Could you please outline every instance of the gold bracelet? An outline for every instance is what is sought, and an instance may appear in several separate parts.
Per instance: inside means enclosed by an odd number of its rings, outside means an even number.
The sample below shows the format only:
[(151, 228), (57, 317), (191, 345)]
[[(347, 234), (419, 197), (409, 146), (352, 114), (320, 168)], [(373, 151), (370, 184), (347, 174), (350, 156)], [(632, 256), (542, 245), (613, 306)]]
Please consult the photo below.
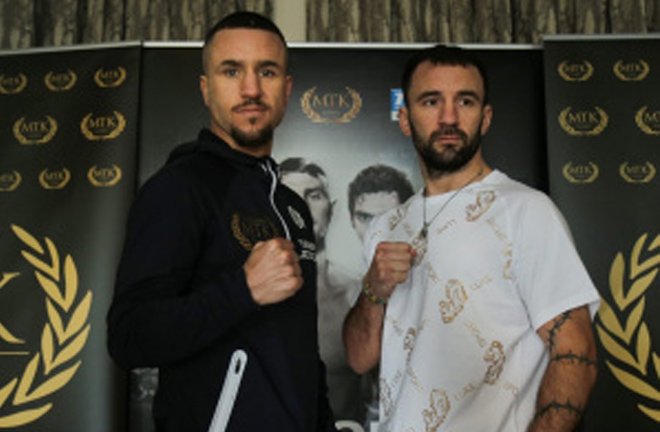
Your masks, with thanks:
[(368, 282), (364, 278), (362, 288), (362, 294), (371, 302), (380, 305), (384, 305), (388, 303), (389, 297), (380, 297), (376, 295), (370, 290), (370, 286)]

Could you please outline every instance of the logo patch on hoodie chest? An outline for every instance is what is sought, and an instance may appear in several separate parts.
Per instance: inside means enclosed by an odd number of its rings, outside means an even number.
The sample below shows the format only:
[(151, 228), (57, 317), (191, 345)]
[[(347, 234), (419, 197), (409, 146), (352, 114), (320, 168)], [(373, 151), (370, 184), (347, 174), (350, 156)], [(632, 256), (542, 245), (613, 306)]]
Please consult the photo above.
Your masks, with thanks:
[(267, 218), (257, 217), (250, 217), (234, 213), (232, 216), (231, 227), (234, 238), (249, 252), (257, 242), (267, 240), (281, 236), (279, 228), (274, 222)]

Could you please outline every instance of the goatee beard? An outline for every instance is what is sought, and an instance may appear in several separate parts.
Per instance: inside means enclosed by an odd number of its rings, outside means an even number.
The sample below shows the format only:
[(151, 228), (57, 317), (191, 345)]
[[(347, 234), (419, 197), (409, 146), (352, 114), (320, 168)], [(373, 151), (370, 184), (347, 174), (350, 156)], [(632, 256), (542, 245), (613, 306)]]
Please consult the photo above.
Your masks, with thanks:
[(231, 128), (230, 135), (240, 147), (249, 148), (251, 149), (264, 147), (272, 142), (274, 133), (273, 127), (269, 125), (254, 133), (246, 133), (234, 127)]
[[(239, 146), (252, 149), (256, 148), (260, 148), (269, 144), (272, 142), (274, 133), (274, 127), (271, 125), (266, 125), (260, 130), (250, 133), (245, 132), (233, 126), (231, 128), (230, 135)], [(259, 107), (267, 109), (268, 105), (264, 104), (261, 100), (252, 98), (233, 108), (236, 111), (248, 107)], [(251, 125), (252, 123), (257, 120), (250, 120)]]
[[(466, 133), (455, 126), (442, 126), (431, 134), (426, 142), (419, 135), (411, 123), (412, 137), (417, 152), (426, 168), (427, 175), (432, 178), (436, 178), (448, 173), (452, 173), (458, 171), (466, 165), (474, 156), (480, 148), (481, 135), (478, 132), (471, 140)], [(434, 147), (434, 142), (443, 135), (456, 135), (460, 137), (463, 144), (458, 150), (452, 149), (448, 149), (442, 153), (437, 151)]]

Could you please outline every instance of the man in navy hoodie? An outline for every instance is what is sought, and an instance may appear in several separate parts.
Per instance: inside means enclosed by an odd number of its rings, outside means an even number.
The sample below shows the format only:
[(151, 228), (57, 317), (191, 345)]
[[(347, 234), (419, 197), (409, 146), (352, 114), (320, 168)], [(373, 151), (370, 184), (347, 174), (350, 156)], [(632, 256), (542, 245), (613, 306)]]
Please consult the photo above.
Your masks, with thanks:
[(203, 50), (203, 72), (199, 85), (211, 118), (211, 128), (202, 130), (196, 141), (176, 147), (165, 166), (141, 188), (130, 212), (124, 249), (116, 280), (115, 296), (108, 317), (108, 344), (111, 355), (123, 368), (159, 367), (159, 387), (154, 400), (154, 418), (158, 432), (203, 432), (209, 429), (232, 353), (239, 348), (247, 353), (248, 359), (226, 431), (335, 431), (327, 400), (323, 365), (319, 358), (317, 332), (315, 245), (310, 214), (305, 202), (279, 182), (278, 166), (272, 159), (273, 131), (283, 118), (293, 82), (287, 72), (287, 45), (280, 31), (270, 20), (253, 13), (239, 12), (222, 19), (207, 35)]

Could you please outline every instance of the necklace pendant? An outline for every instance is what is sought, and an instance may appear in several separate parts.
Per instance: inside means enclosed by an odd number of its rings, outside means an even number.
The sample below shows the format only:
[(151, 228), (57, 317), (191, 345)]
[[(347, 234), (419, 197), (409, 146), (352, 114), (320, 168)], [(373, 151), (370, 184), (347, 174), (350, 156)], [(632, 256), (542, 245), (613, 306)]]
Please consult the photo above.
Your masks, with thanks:
[(423, 227), (416, 236), (412, 239), (411, 244), (412, 247), (415, 252), (412, 262), (413, 266), (418, 266), (421, 262), (426, 254), (428, 245), (427, 238), (427, 231), (426, 227)]

